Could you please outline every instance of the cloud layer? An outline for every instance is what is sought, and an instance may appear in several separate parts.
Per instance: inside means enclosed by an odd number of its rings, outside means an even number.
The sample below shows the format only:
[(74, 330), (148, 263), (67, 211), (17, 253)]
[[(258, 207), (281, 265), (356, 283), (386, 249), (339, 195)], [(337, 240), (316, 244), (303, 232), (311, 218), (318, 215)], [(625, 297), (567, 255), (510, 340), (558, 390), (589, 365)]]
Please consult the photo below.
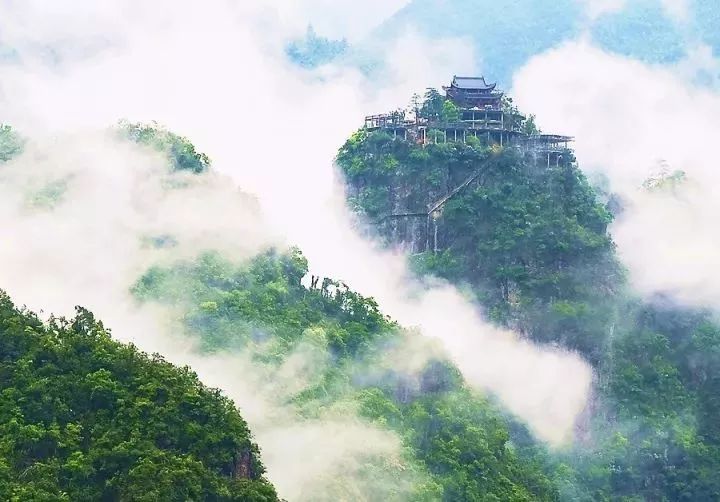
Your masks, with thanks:
[[(720, 127), (720, 95), (711, 89), (696, 86), (687, 70), (694, 68), (683, 63), (676, 67), (657, 67), (610, 55), (583, 43), (573, 43), (536, 58), (515, 77), (514, 90), (521, 107), (537, 111), (540, 122), (547, 130), (576, 135), (577, 156), (582, 168), (589, 172), (600, 172), (607, 176), (612, 190), (625, 200), (625, 210), (611, 229), (621, 256), (630, 270), (633, 283), (642, 294), (667, 293), (688, 305), (720, 307), (720, 280), (719, 269), (720, 229), (715, 220), (720, 208), (717, 195), (720, 184), (715, 138)], [(663, 170), (685, 172), (689, 180), (670, 189), (649, 191), (642, 188), (643, 181)]]
[[(378, 299), (384, 312), (442, 342), (472, 385), (495, 394), (542, 438), (558, 444), (568, 439), (576, 417), (584, 405), (591, 378), (589, 366), (573, 354), (541, 348), (488, 325), (454, 289), (441, 285), (427, 292), (411, 281), (403, 259), (361, 240), (352, 230), (332, 161), (336, 149), (362, 121), (362, 115), (401, 106), (413, 92), (474, 66), (473, 53), (458, 41), (433, 42), (431, 50), (418, 53), (423, 40), (408, 32), (387, 52), (390, 70), (381, 82), (371, 82), (352, 70), (327, 67), (319, 73), (303, 73), (283, 59), (282, 40), (297, 27), (288, 20), (292, 9), (266, 3), (163, 1), (65, 2), (53, 14), (38, 1), (6, 3), (0, 9), (1, 41), (15, 51), (4, 63), (0, 89), (0, 115), (35, 139), (25, 155), (2, 168), (0, 217), (13, 223), (2, 228), (2, 241), (12, 243), (0, 253), (0, 285), (31, 307), (67, 314), (72, 304), (83, 303), (105, 319), (118, 338), (135, 341), (141, 348), (168, 354), (177, 362), (190, 362), (206, 381), (225, 390), (247, 413), (264, 451), (270, 477), (284, 496), (297, 498), (317, 481), (309, 471), (292, 472), (282, 466), (301, 464), (307, 443), (330, 448), (349, 462), (355, 457), (357, 442), (343, 440), (364, 431), (378, 455), (398, 455), (386, 433), (345, 415), (337, 422), (349, 428), (329, 444), (309, 440), (290, 450), (276, 435), (304, 426), (311, 438), (317, 424), (276, 423), (272, 417), (278, 403), (230, 378), (243, 364), (241, 360), (202, 360), (170, 337), (165, 314), (135, 308), (127, 288), (150, 263), (182, 257), (207, 248), (218, 248), (239, 259), (270, 243), (295, 243), (305, 251), (315, 272), (343, 279), (353, 288)], [(186, 136), (213, 158), (215, 169), (222, 174), (200, 178), (176, 192), (162, 190), (159, 159), (113, 141), (99, 131), (123, 116), (133, 120), (157, 120)], [(180, 236), (181, 247), (166, 256), (141, 247), (141, 236), (161, 232)], [(32, 197), (54, 183), (68, 185), (57, 205), (33, 207)], [(237, 193), (234, 183), (257, 196), (257, 204)], [(351, 19), (356, 6), (343, 10), (336, 11)]]

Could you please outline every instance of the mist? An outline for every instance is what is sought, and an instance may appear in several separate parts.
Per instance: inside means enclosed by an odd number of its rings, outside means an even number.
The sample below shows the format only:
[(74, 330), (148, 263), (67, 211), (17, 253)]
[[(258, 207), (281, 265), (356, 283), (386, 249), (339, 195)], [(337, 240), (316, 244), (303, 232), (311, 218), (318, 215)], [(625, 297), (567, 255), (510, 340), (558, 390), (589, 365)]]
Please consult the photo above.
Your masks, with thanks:
[[(694, 81), (699, 73), (715, 71), (717, 60), (692, 56), (673, 67), (652, 66), (606, 53), (583, 42), (576, 42), (537, 57), (515, 76), (514, 92), (521, 107), (534, 105), (541, 127), (576, 136), (576, 153), (580, 166), (588, 173), (600, 173), (609, 181), (609, 190), (621, 198), (624, 207), (611, 229), (620, 257), (629, 270), (632, 285), (642, 295), (648, 298), (660, 292), (687, 306), (720, 308), (718, 248), (720, 233), (716, 218), (719, 209), (717, 194), (720, 179), (714, 138), (720, 124), (720, 94), (711, 87), (701, 86)], [(685, 181), (657, 190), (649, 190), (643, 186), (646, 180), (680, 171), (685, 173)]]
[[(63, 136), (54, 141), (28, 143), (25, 153), (0, 169), (0, 212), (8, 223), (3, 224), (0, 274), (4, 286), (19, 302), (57, 314), (71, 314), (77, 304), (91, 307), (119, 340), (131, 342), (147, 352), (158, 352), (174, 363), (191, 366), (206, 384), (221, 388), (238, 404), (264, 452), (263, 460), (277, 489), (292, 500), (318, 500), (318, 494), (331, 492), (342, 478), (348, 491), (362, 494), (361, 499), (371, 499), (370, 493), (409, 492), (421, 478), (411, 471), (403, 472), (402, 445), (396, 435), (360, 420), (353, 409), (329, 410), (315, 419), (302, 418), (289, 399), (316, 383), (330, 359), (326, 347), (297, 347), (280, 368), (257, 362), (250, 352), (204, 356), (179, 322), (177, 308), (138, 302), (129, 291), (150, 265), (171, 265), (211, 249), (240, 262), (271, 246), (286, 246), (282, 238), (268, 233), (255, 199), (239, 191), (227, 177), (209, 172), (201, 176), (169, 172), (165, 157), (119, 139), (117, 134), (108, 131), (78, 136)], [(361, 469), (370, 459), (398, 466), (376, 475), (372, 483)], [(169, 234), (178, 245), (155, 247), (146, 242)], [(327, 430), (334, 430), (333, 441), (327, 441)]]
[[(559, 446), (571, 440), (574, 422), (585, 405), (592, 377), (590, 367), (576, 355), (522, 341), (517, 334), (490, 326), (461, 294), (448, 285), (419, 283), (409, 272), (404, 257), (363, 240), (353, 229), (332, 160), (338, 147), (362, 122), (363, 115), (403, 106), (414, 91), (440, 84), (452, 74), (476, 72), (475, 54), (459, 40), (435, 41), (418, 57), (423, 40), (410, 31), (386, 51), (389, 70), (381, 83), (369, 81), (352, 69), (328, 66), (310, 74), (294, 68), (283, 57), (283, 41), (299, 29), (291, 7), (260, 2), (220, 2), (194, 7), (193, 2), (65, 2), (50, 13), (40, 1), (0, 6), (2, 42), (16, 50), (2, 65), (4, 77), (0, 84), (0, 116), (30, 139), (24, 154), (0, 168), (0, 213), (6, 223), (0, 231), (0, 285), (20, 302), (49, 313), (69, 314), (76, 303), (88, 307), (111, 328), (116, 339), (135, 342), (142, 350), (161, 352), (174, 362), (191, 365), (206, 383), (220, 388), (237, 403), (260, 443), (270, 479), (284, 498), (311, 500), (336, 472), (346, 475), (361, 499), (371, 497), (362, 476), (353, 477), (353, 467), (369, 455), (398, 460), (403, 454), (397, 436), (361, 420), (350, 410), (308, 421), (296, 419), (276, 391), (299, 377), (288, 369), (290, 377), (270, 376), (243, 354), (230, 357), (201, 357), (172, 321), (173, 315), (157, 306), (138, 307), (130, 293), (131, 286), (151, 264), (169, 263), (215, 248), (238, 262), (268, 247), (298, 245), (308, 257), (313, 273), (345, 280), (354, 290), (377, 299), (383, 311), (405, 325), (439, 341), (473, 387), (496, 395), (509, 411), (526, 421), (539, 438)], [(190, 139), (213, 159), (214, 174), (186, 176), (180, 186), (167, 189), (164, 158), (108, 136), (107, 128), (121, 118), (158, 121)], [(179, 240), (176, 248), (160, 250), (144, 247), (142, 238), (167, 234)], [(333, 15), (350, 16), (353, 8), (349, 2), (334, 4)], [(36, 202), (48, 185), (61, 187), (59, 196)], [(368, 31), (377, 20), (365, 21)]]

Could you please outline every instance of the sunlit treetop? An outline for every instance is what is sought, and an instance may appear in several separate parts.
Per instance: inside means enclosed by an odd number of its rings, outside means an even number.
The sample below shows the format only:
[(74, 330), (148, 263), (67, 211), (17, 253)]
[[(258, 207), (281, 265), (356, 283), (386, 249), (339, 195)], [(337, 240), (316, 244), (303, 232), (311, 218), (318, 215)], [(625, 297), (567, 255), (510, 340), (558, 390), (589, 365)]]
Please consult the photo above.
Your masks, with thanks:
[(180, 136), (170, 131), (164, 127), (154, 122), (149, 124), (139, 123), (132, 123), (123, 119), (118, 125), (123, 136), (139, 144), (148, 146), (167, 155), (174, 170), (190, 171), (197, 174), (204, 172), (209, 169), (211, 162), (207, 155), (196, 150), (194, 145), (185, 137)]

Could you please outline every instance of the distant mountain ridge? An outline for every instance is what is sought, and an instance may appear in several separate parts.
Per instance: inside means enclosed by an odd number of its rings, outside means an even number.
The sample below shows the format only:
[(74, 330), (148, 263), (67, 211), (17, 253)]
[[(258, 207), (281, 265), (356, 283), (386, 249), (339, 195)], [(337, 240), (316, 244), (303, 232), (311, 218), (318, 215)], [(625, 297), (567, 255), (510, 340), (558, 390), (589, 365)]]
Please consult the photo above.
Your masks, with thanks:
[[(301, 59), (290, 54), (290, 58), (305, 68), (328, 63), (333, 59), (371, 71), (378, 69), (381, 51), (394, 39), (411, 30), (431, 39), (462, 38), (471, 42), (478, 58), (479, 70), (486, 74), (495, 76), (501, 85), (509, 87), (513, 73), (534, 56), (580, 36), (586, 29), (592, 42), (606, 51), (653, 64), (673, 64), (686, 57), (689, 46), (705, 44), (711, 47), (716, 57), (720, 54), (720, 32), (715, 28), (720, 22), (720, 6), (713, 0), (696, 0), (690, 3), (687, 19), (672, 19), (660, 0), (629, 0), (623, 8), (599, 14), (595, 19), (590, 19), (588, 12), (580, 0), (519, 0), (512, 2), (495, 2), (487, 0), (413, 0), (375, 29), (364, 41), (339, 51), (329, 58), (326, 48), (318, 46), (318, 54), (303, 52)], [(307, 43), (307, 50), (312, 49), (313, 44)], [(373, 58), (377, 60), (375, 64), (369, 63)]]

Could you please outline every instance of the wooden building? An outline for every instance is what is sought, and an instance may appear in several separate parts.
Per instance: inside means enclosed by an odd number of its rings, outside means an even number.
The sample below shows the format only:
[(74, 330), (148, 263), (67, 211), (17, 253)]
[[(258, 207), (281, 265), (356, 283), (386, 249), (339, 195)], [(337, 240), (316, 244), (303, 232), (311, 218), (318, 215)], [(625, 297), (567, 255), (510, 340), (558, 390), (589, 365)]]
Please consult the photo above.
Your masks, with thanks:
[(450, 86), (444, 86), (445, 99), (454, 104), (458, 114), (451, 119), (444, 118), (430, 118), (417, 116), (413, 119), (407, 119), (404, 112), (395, 112), (387, 114), (368, 116), (365, 120), (365, 129), (370, 131), (383, 130), (397, 139), (411, 140), (423, 145), (431, 143), (459, 142), (467, 142), (468, 138), (473, 137), (489, 145), (498, 145), (502, 147), (515, 147), (536, 157), (542, 156), (549, 165), (558, 164), (563, 158), (563, 153), (568, 150), (568, 144), (573, 141), (573, 137), (550, 134), (529, 134), (522, 128), (525, 118), (503, 100), (504, 93), (498, 90), (495, 83), (488, 84), (484, 77), (464, 77), (454, 76)]
[(447, 98), (460, 108), (467, 109), (494, 110), (499, 112), (502, 108), (502, 101), (503, 93), (496, 90), (496, 84), (487, 84), (484, 77), (461, 77), (455, 76), (450, 85), (443, 87)]

